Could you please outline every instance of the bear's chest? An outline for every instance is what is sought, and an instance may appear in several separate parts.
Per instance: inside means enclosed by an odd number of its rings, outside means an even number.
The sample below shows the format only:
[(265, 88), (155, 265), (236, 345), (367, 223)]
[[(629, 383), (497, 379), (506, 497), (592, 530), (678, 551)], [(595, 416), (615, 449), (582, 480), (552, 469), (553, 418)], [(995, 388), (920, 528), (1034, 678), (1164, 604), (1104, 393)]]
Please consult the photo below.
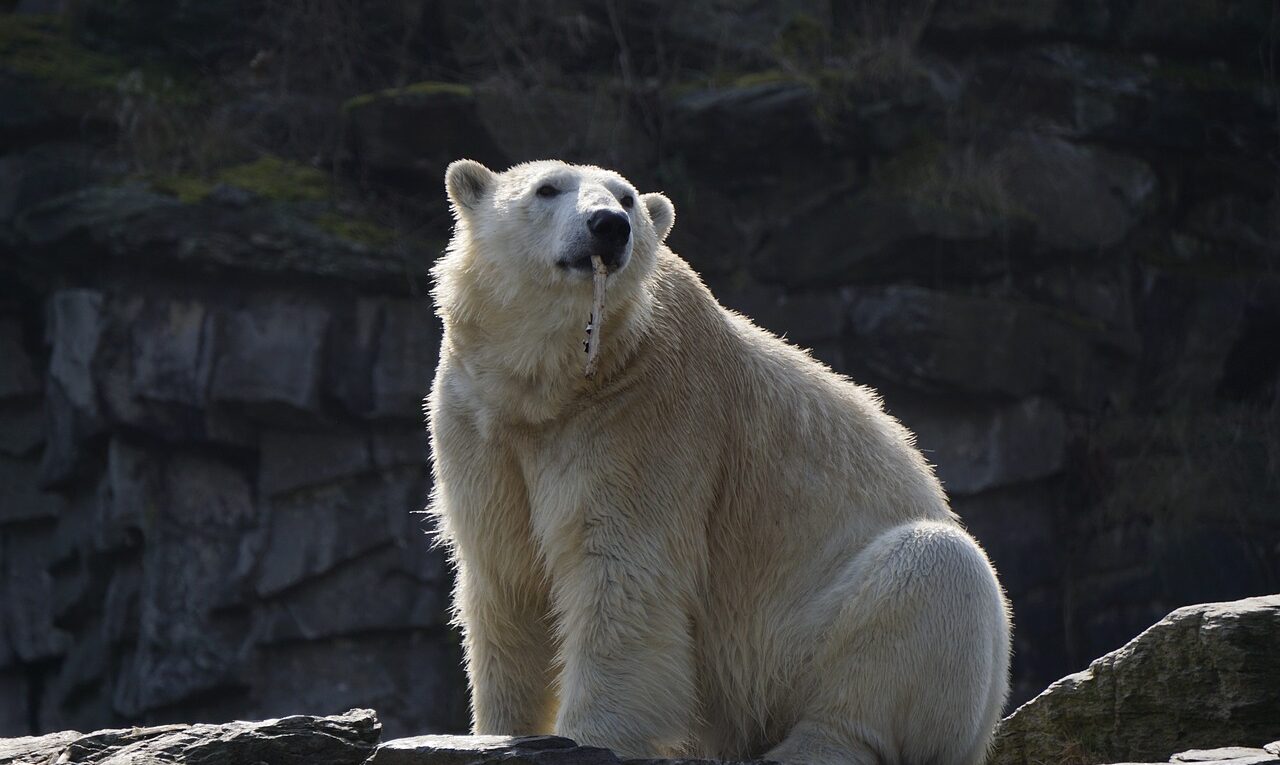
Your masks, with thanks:
[(571, 421), (535, 429), (527, 429), (518, 437), (520, 442), (515, 452), (528, 500), (531, 540), (554, 571), (556, 562), (580, 548), (592, 522), (592, 516), (605, 510), (609, 495), (608, 456), (588, 427)]

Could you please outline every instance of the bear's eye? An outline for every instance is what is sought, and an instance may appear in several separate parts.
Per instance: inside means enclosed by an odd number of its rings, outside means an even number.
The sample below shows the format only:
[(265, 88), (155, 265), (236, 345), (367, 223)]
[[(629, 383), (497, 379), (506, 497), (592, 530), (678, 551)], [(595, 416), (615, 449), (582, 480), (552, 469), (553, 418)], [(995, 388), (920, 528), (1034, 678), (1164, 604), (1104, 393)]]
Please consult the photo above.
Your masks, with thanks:
[(548, 198), (557, 196), (560, 192), (554, 185), (548, 184), (544, 184), (537, 189), (536, 193), (539, 197)]
[(623, 196), (620, 201), (623, 207), (627, 209), (632, 209), (634, 205), (634, 197), (629, 194)]

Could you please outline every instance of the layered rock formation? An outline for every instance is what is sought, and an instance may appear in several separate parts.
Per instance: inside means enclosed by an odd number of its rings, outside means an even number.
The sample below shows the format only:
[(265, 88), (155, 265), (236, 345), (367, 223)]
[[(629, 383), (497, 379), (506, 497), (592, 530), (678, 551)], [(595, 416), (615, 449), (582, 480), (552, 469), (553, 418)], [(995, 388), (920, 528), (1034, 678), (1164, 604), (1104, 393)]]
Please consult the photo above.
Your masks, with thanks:
[(438, 341), (426, 273), (449, 231), (439, 180), (447, 160), (470, 155), (497, 165), (548, 155), (608, 165), (676, 200), (673, 246), (700, 270), (721, 299), (881, 392), (939, 469), (958, 513), (996, 560), (1016, 611), (1015, 700), (1122, 643), (1175, 606), (1280, 591), (1279, 216), (1275, 10), (1263, 0), (1204, 3), (1098, 2), (959, 3), (684, 2), (507, 4), (374, 2), (317, 13), (306, 3), (234, 0), (166, 5), (85, 0), (64, 18), (0, 11), (0, 639), (0, 731), (11, 734), (376, 708), (389, 735), (460, 730), (467, 717), (455, 637), (444, 624), (449, 577), (415, 515), (430, 491), (419, 401), (430, 383)]

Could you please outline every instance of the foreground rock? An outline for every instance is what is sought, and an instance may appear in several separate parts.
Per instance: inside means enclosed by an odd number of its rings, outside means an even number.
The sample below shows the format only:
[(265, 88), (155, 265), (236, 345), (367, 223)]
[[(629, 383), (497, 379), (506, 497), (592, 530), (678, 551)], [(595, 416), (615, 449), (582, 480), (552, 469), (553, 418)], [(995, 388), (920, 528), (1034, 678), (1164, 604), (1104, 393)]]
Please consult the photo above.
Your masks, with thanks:
[[(1262, 746), (1280, 735), (1280, 594), (1225, 603), (1202, 604), (1176, 610), (1123, 647), (1094, 661), (1087, 670), (1061, 679), (1003, 721), (989, 765), (1024, 765), (1066, 761), (1082, 763), (1162, 762), (1173, 756), (1179, 762), (1237, 761), (1235, 745)], [(1250, 750), (1247, 762), (1263, 762), (1249, 758), (1269, 753), (1264, 750)], [(1231, 746), (1232, 751), (1189, 752)]]
[[(0, 765), (145, 765), (166, 763), (196, 765), (582, 765), (713, 765), (718, 761), (685, 759), (622, 759), (606, 748), (583, 746), (557, 735), (520, 737), (429, 735), (379, 742), (382, 727), (372, 710), (354, 709), (344, 714), (324, 717), (300, 715), (258, 722), (185, 725), (181, 724), (103, 730), (88, 734), (66, 731), (38, 737), (0, 739)], [(1153, 638), (1192, 618), (1200, 628), (1219, 629), (1223, 620), (1238, 619), (1250, 631), (1277, 614), (1280, 596), (1181, 609), (1124, 648), (1096, 662), (1090, 672), (1136, 647), (1154, 657)], [(1064, 679), (1007, 721), (992, 762), (1031, 762), (1042, 750), (1017, 749), (1018, 759), (1011, 759), (1017, 729), (1024, 739), (1058, 747), (1059, 756), (1042, 762), (1099, 762), (1084, 755), (1080, 744), (1062, 738), (1052, 741), (1053, 729), (1049, 724), (1030, 734), (1027, 711), (1075, 681), (1076, 689), (1084, 685), (1084, 673)], [(1167, 759), (1170, 765), (1280, 765), (1280, 740), (1259, 748), (1235, 746), (1178, 752)], [(1135, 714), (1130, 721), (1133, 731), (1159, 731), (1169, 726), (1159, 722), (1159, 708), (1146, 707), (1146, 716)], [(1242, 706), (1220, 707), (1222, 729), (1241, 730), (1226, 719)], [(1174, 699), (1169, 709), (1177, 710), (1193, 704), (1195, 696)], [(1220, 738), (1211, 727), (1199, 730), (1202, 738)], [(1231, 696), (1238, 699), (1250, 693), (1238, 685)], [(1205, 643), (1214, 651), (1222, 647), (1212, 638)], [(1173, 661), (1165, 666), (1174, 671), (1184, 665)], [(764, 765), (764, 761), (750, 761), (731, 765)], [(1209, 693), (1201, 698), (1211, 702), (1222, 699)], [(1260, 653), (1263, 666), (1275, 658)], [(1248, 641), (1224, 644), (1251, 646)]]
[(367, 760), (378, 742), (381, 726), (372, 710), (352, 710), (342, 715), (323, 717), (300, 715), (258, 722), (235, 722), (219, 725), (173, 725), (100, 731), (85, 735), (72, 732), (53, 733), (47, 736), (0, 740), (0, 765), (51, 765), (58, 763), (93, 765), (130, 765), (146, 763), (199, 763), (206, 765), (245, 763), (267, 763), (271, 765), (357, 765)]
[[(1001, 723), (990, 765), (1135, 763), (1280, 765), (1280, 595), (1180, 608), (1117, 650), (1093, 662), (1087, 670), (1061, 679)], [(432, 735), (381, 741), (382, 724), (371, 709), (354, 709), (338, 716), (299, 715), (262, 721), (107, 729), (85, 734), (69, 730), (38, 737), (0, 739), (0, 765), (138, 765), (144, 763), (328, 765), (468, 765), (491, 763), (546, 765), (640, 765), (662, 762), (692, 765), (692, 760), (623, 760), (610, 751), (554, 736), (517, 737)]]

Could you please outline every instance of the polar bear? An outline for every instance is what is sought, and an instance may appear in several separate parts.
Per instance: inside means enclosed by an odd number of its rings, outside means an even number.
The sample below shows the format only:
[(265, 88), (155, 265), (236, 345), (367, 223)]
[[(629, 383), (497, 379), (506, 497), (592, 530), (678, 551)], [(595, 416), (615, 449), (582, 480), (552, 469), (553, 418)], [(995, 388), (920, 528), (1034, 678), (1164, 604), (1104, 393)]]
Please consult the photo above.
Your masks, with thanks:
[[(498, 174), (469, 159), (448, 166), (445, 186), (457, 222), (452, 240), (433, 270), (433, 296), (445, 329), (439, 365), (427, 402), (438, 534), (456, 567), (455, 617), (463, 632), (475, 734), (554, 733), (630, 756), (762, 757), (786, 763), (977, 764), (983, 760), (1007, 692), (1010, 625), (1006, 601), (988, 558), (950, 511), (943, 491), (905, 428), (885, 412), (877, 396), (719, 304), (688, 265), (663, 244), (674, 223), (674, 205), (660, 193), (641, 194), (615, 171), (548, 161), (521, 164)], [(599, 372), (584, 377), (583, 335), (592, 300), (592, 254), (609, 268)]]

